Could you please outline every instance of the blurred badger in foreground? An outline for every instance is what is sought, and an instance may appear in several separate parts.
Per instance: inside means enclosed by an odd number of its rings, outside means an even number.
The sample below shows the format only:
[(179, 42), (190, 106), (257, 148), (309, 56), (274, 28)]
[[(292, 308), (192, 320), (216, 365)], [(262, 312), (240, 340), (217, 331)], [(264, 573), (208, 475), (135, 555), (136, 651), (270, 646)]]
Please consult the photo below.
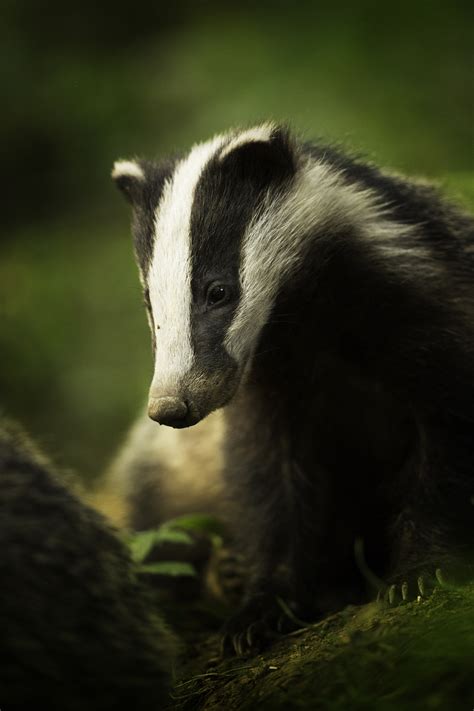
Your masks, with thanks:
[(29, 708), (114, 710), (118, 708), (159, 709), (165, 706), (174, 644), (171, 635), (157, 616), (154, 606), (136, 580), (132, 565), (122, 544), (100, 515), (85, 505), (63, 485), (48, 462), (16, 426), (0, 418), (0, 704), (4, 710)]
[[(228, 625), (226, 639), (239, 653), (276, 624), (278, 615), (273, 602), (277, 590), (295, 601), (300, 615), (316, 615), (334, 601), (359, 600), (365, 586), (354, 558), (354, 541), (363, 539), (368, 567), (393, 584), (391, 595), (409, 599), (424, 592), (436, 568), (456, 557), (472, 556), (474, 529), (472, 500), (474, 461), (474, 265), (473, 220), (443, 200), (431, 186), (391, 175), (327, 146), (300, 142), (279, 126), (268, 124), (229, 133), (197, 145), (186, 156), (161, 162), (134, 160), (116, 162), (113, 178), (133, 206), (133, 236), (155, 356), (148, 411), (153, 420), (180, 430), (174, 444), (188, 442), (185, 428), (200, 426), (204, 438), (208, 414), (220, 408), (221, 436), (213, 444), (236, 529), (256, 570), (243, 609)], [(137, 452), (135, 466), (122, 470), (122, 484), (134, 498), (134, 516), (139, 521), (141, 504), (153, 517), (152, 489), (169, 485), (151, 460)]]

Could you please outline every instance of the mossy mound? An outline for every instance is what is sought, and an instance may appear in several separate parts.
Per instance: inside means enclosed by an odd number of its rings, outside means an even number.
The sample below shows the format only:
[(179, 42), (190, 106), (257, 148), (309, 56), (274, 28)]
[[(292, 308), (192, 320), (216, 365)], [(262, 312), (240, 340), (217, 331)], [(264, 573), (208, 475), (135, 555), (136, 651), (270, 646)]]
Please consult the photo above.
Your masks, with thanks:
[(434, 709), (471, 709), (474, 696), (474, 585), (456, 589), (436, 589), (429, 599), (392, 608), (378, 602), (360, 607), (350, 607), (314, 626), (299, 631), (279, 640), (262, 655), (223, 662), (210, 670), (204, 671), (177, 683), (173, 696), (177, 708), (189, 711), (253, 710), (266, 711), (300, 709), (346, 711), (374, 709), (378, 711)]

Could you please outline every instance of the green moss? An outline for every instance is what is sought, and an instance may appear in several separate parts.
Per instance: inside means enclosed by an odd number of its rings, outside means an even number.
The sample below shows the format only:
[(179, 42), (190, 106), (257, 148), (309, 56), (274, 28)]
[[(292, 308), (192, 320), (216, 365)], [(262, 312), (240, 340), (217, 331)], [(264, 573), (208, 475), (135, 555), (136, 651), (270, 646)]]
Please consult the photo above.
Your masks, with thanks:
[(349, 608), (315, 626), (281, 639), (262, 656), (225, 662), (209, 672), (183, 680), (177, 686), (174, 694), (178, 709), (216, 711), (223, 708), (245, 711), (271, 711), (297, 709), (340, 711), (389, 711), (431, 709), (463, 709), (471, 707), (474, 694), (474, 682), (472, 662), (474, 651), (474, 585), (455, 590), (436, 590), (430, 599), (390, 609), (376, 603), (358, 608)]

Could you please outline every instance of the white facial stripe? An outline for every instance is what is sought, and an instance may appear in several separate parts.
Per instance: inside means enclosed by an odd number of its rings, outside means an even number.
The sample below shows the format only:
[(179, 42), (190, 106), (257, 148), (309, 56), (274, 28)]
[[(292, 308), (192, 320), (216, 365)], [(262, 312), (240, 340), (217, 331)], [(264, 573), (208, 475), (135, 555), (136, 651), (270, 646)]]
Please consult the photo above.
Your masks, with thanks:
[(220, 161), (237, 148), (248, 143), (259, 142), (265, 142), (270, 140), (271, 136), (275, 129), (275, 124), (269, 122), (242, 132), (234, 137), (225, 147), (221, 152), (219, 157)]
[(140, 180), (144, 180), (145, 176), (143, 170), (137, 162), (128, 160), (119, 160), (114, 163), (113, 169), (111, 174), (113, 179), (116, 179), (122, 177), (131, 177), (136, 178)]
[(166, 390), (168, 394), (178, 387), (181, 379), (191, 368), (194, 358), (191, 339), (191, 243), (190, 222), (195, 190), (203, 170), (226, 140), (225, 136), (218, 136), (208, 142), (195, 146), (187, 157), (178, 164), (172, 177), (166, 184), (155, 214), (155, 239), (153, 255), (147, 279), (155, 325), (158, 329), (156, 335), (155, 373), (151, 390), (161, 394)]
[(408, 263), (415, 257), (428, 257), (425, 251), (411, 248), (409, 243), (404, 244), (404, 236), (408, 236), (413, 228), (398, 224), (388, 218), (376, 194), (368, 189), (362, 189), (344, 182), (342, 176), (327, 164), (309, 161), (301, 167), (289, 192), (277, 199), (257, 214), (249, 226), (243, 239), (241, 277), (241, 298), (239, 306), (226, 336), (225, 345), (230, 355), (240, 363), (252, 354), (261, 330), (268, 319), (278, 291), (283, 281), (287, 280), (304, 259), (307, 251), (304, 245), (316, 228), (324, 230), (326, 225), (328, 234), (343, 232), (345, 227), (357, 229), (364, 239), (372, 242), (379, 252), (387, 257), (405, 255)]

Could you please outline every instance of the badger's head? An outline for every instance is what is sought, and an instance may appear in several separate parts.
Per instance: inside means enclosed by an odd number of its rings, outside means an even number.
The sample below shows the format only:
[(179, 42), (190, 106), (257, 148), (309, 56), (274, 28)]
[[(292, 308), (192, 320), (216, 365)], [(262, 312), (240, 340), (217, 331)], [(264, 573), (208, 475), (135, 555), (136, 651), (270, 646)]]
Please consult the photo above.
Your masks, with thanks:
[(268, 253), (268, 243), (259, 243), (257, 223), (286, 192), (294, 179), (296, 168), (295, 152), (286, 131), (270, 123), (252, 129), (223, 135), (195, 147), (183, 158), (157, 163), (139, 160), (119, 161), (114, 165), (113, 178), (132, 205), (134, 242), (154, 348), (155, 364), (149, 397), (149, 416), (158, 422), (175, 427), (185, 427), (195, 424), (212, 411), (228, 403), (236, 391), (254, 350), (261, 329), (267, 319), (273, 296), (272, 275), (278, 255)]

